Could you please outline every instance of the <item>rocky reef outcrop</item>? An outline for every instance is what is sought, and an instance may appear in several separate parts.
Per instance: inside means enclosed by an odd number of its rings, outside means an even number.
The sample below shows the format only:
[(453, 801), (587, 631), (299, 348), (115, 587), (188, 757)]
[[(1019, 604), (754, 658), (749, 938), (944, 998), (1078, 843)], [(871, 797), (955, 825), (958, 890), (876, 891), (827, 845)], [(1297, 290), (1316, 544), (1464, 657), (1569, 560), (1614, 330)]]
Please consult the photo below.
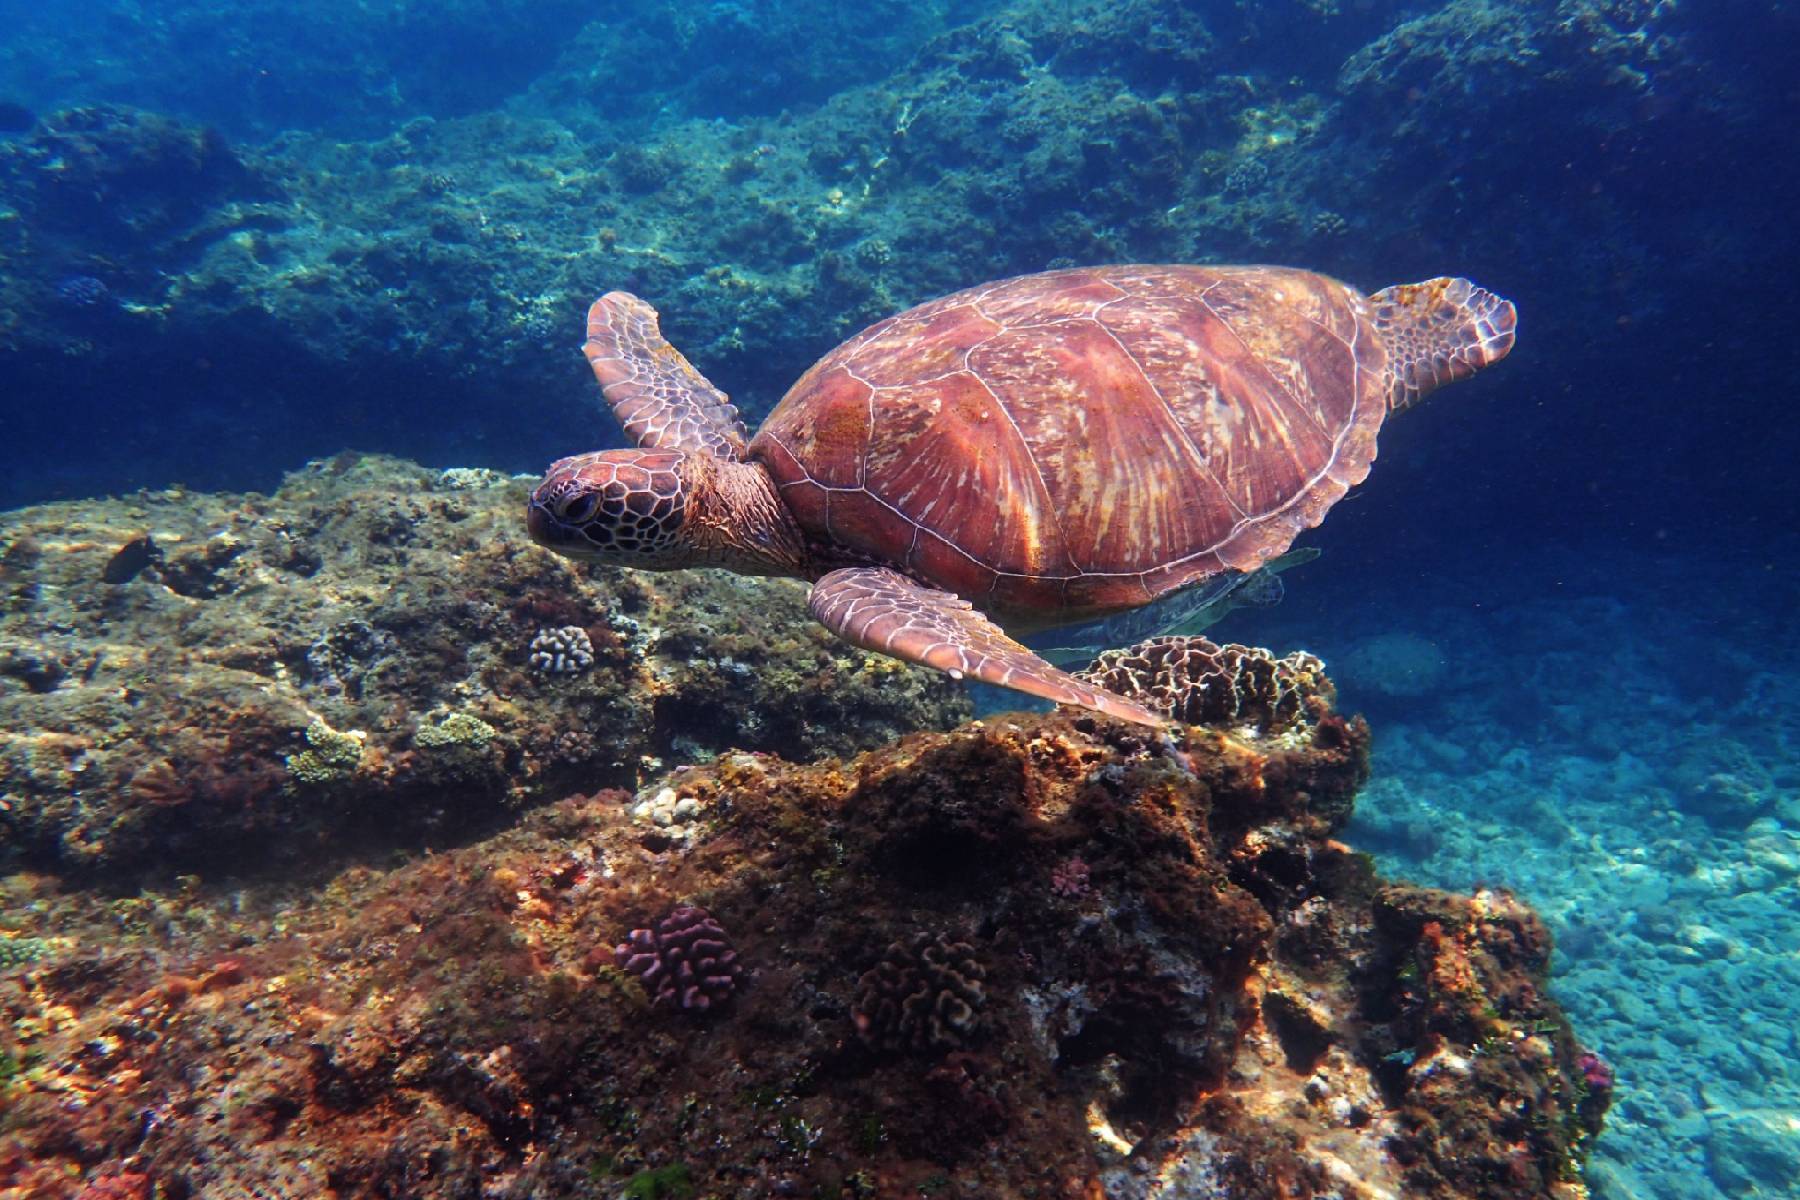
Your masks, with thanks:
[[(7, 939), (34, 947), (0, 969), (0, 1048), (8, 1119), (0, 1131), (0, 1185), (21, 1196), (168, 1195), (1063, 1197), (1091, 1200), (1580, 1197), (1579, 1166), (1612, 1086), (1544, 991), (1550, 940), (1540, 920), (1505, 893), (1454, 895), (1391, 884), (1335, 837), (1367, 772), (1367, 726), (1321, 710), (1303, 739), (1190, 726), (1177, 740), (1077, 713), (987, 719), (848, 758), (801, 764), (738, 752), (627, 791), (586, 791), (534, 809), (506, 831), (435, 855), (347, 867), (310, 884), (184, 885), (114, 900), (22, 873), (9, 882)], [(731, 945), (734, 985), (704, 1007), (658, 1004), (613, 948), (683, 906), (704, 907), (708, 961)], [(1068, 885), (1073, 852), (1087, 869)]]
[(69, 869), (197, 868), (374, 845), (459, 838), (572, 791), (624, 786), (726, 749), (777, 750), (796, 760), (879, 745), (910, 729), (947, 726), (969, 712), (952, 682), (842, 644), (805, 616), (802, 584), (697, 572), (660, 576), (577, 566), (535, 548), (522, 529), (526, 482), (483, 471), (430, 471), (396, 460), (345, 455), (294, 473), (272, 495), (158, 492), (0, 513), (0, 851)]
[[(244, 487), (247, 460), (335, 453), (346, 441), (436, 461), (464, 461), (478, 438), (488, 464), (531, 470), (570, 448), (569, 429), (609, 436), (585, 407), (591, 385), (575, 351), (584, 304), (610, 287), (640, 291), (668, 314), (671, 337), (756, 419), (819, 354), (857, 328), (915, 302), (984, 280), (1071, 262), (1246, 260), (1306, 264), (1368, 286), (1465, 271), (1560, 319), (1533, 327), (1534, 360), (1558, 366), (1549, 388), (1616, 387), (1639, 360), (1660, 381), (1678, 352), (1716, 373), (1720, 358), (1686, 318), (1690, 297), (1781, 260), (1782, 222), (1755, 219), (1760, 196), (1778, 194), (1761, 114), (1781, 105), (1793, 17), (1737, 0), (1723, 6), (1748, 33), (1727, 46), (1691, 7), (1623, 0), (1450, 0), (1411, 8), (1272, 0), (1221, 6), (1085, 0), (1079, 3), (779, 6), (650, 4), (583, 30), (567, 6), (490, 5), (505, 43), (567, 27), (560, 52), (493, 58), (534, 63), (505, 104), (429, 103), (362, 124), (361, 141), (284, 116), (288, 135), (232, 134), (95, 101), (0, 138), (0, 363), (27, 396), (64, 396), (65, 405), (21, 405), (15, 443), (56, 449), (0, 476), (0, 503), (184, 478), (200, 486)], [(333, 64), (359, 78), (394, 69), (387, 39), (357, 25), (354, 51), (331, 47)], [(1747, 345), (1769, 318), (1754, 286), (1717, 295)], [(1561, 414), (1525, 411), (1521, 436), (1561, 450)], [(93, 408), (117, 412), (101, 446), (78, 416)], [(1587, 368), (1587, 348), (1602, 329), (1626, 343)], [(494, 397), (528, 397), (540, 419), (525, 422)], [(63, 214), (91, 216), (92, 238), (72, 237)], [(295, 64), (257, 86), (293, 88)]]

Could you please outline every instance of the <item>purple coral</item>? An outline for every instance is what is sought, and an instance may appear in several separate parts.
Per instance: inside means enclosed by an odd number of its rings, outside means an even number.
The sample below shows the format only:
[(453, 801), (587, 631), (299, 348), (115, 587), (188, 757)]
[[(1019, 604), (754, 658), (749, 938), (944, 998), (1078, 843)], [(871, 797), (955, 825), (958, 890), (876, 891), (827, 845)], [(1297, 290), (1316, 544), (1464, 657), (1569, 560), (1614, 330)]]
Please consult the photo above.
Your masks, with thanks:
[(703, 907), (679, 904), (652, 929), (631, 930), (627, 940), (614, 948), (614, 962), (620, 969), (638, 976), (655, 1004), (702, 1012), (724, 1002), (732, 994), (743, 971), (724, 929)]
[(1079, 856), (1073, 856), (1053, 867), (1050, 877), (1050, 887), (1057, 895), (1071, 899), (1077, 899), (1087, 895), (1090, 890), (1090, 866)]
[(1615, 1076), (1612, 1067), (1597, 1054), (1587, 1050), (1578, 1056), (1577, 1065), (1590, 1092), (1598, 1095), (1611, 1093), (1615, 1085)]

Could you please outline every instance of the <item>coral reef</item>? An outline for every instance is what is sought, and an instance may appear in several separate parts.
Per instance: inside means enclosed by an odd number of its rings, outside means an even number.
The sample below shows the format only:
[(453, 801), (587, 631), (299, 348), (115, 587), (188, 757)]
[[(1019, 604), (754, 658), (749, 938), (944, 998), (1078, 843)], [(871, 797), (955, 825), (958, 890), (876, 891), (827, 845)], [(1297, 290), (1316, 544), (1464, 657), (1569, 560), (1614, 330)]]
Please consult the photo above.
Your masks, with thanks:
[[(347, 456), (297, 472), (272, 496), (153, 492), (102, 504), (56, 505), (0, 514), (0, 849), (71, 867), (190, 866), (312, 854), (356, 839), (372, 846), (467, 836), (523, 806), (593, 787), (632, 786), (670, 766), (736, 748), (808, 757), (875, 745), (912, 728), (948, 725), (968, 710), (949, 680), (846, 647), (805, 617), (800, 585), (703, 574), (661, 577), (576, 568), (530, 545), (522, 526), (522, 484), (501, 477), (444, 479), (407, 463)], [(568, 666), (588, 657), (587, 669), (562, 674), (530, 660), (533, 652)]]
[(963, 1047), (976, 1031), (979, 1011), (986, 1000), (983, 984), (987, 974), (974, 947), (963, 941), (953, 941), (945, 935), (922, 932), (890, 944), (879, 962), (860, 977), (851, 1015), (859, 1037), (873, 1049), (941, 1052)]
[[(490, 462), (526, 470), (571, 449), (569, 430), (614, 437), (594, 418), (575, 345), (585, 302), (610, 286), (639, 290), (669, 315), (676, 342), (755, 419), (833, 341), (909, 303), (1000, 275), (1078, 261), (1235, 259), (1303, 262), (1371, 287), (1450, 268), (1502, 279), (1523, 297), (1554, 296), (1567, 318), (1533, 334), (1541, 361), (1581, 372), (1584, 330), (1630, 322), (1641, 352), (1611, 356), (1603, 375), (1555, 379), (1577, 391), (1700, 340), (1679, 318), (1705, 279), (1781, 258), (1778, 248), (1720, 234), (1768, 166), (1755, 99), (1782, 88), (1780, 72), (1710, 46), (1691, 7), (1608, 0), (1453, 0), (1412, 8), (1267, 2), (1200, 9), (1142, 0), (1045, 4), (692, 6), (651, 0), (625, 21), (518, 11), (478, 27), (532, 44), (511, 104), (488, 112), (453, 103), (402, 112), (362, 73), (395, 68), (365, 24), (346, 15), (355, 66), (293, 32), (296, 63), (313, 61), (345, 111), (376, 103), (386, 120), (351, 119), (363, 141), (281, 107), (279, 139), (211, 133), (191, 103), (185, 120), (98, 104), (59, 111), (1, 146), (0, 228), (0, 358), (26, 394), (63, 400), (24, 408), (17, 443), (38, 448), (0, 476), (0, 504), (70, 488), (89, 493), (181, 479), (234, 488), (345, 443), (452, 461), (478, 440)], [(1689, 188), (1663, 237), (1690, 252), (1671, 256), (1627, 216), (1632, 200), (1666, 195), (1667, 163), (1699, 149), (1742, 189)], [(90, 308), (55, 302), (59, 279), (97, 278), (113, 299)], [(263, 396), (257, 406), (156, 404), (170, 392)], [(1555, 414), (1512, 417), (1558, 454)], [(116, 413), (114, 436), (95, 447), (82, 413)], [(1511, 473), (1473, 451), (1458, 459), (1501, 487)], [(1570, 190), (1552, 163), (1579, 163), (1594, 185)], [(530, 396), (540, 417), (525, 422), (494, 396)], [(1749, 299), (1733, 302), (1743, 329), (1767, 319)], [(400, 70), (422, 106), (441, 88)], [(197, 18), (179, 4), (148, 39)], [(467, 35), (447, 16), (432, 32), (454, 42)], [(264, 98), (300, 77), (255, 80)]]
[[(106, 10), (107, 55), (82, 57), (80, 36), (65, 15), (28, 7), (13, 9), (0, 63), (10, 98), (44, 105), (76, 95), (133, 98), (246, 136), (307, 129), (345, 140), (379, 133), (424, 111), (456, 115), (495, 106), (542, 74), (558, 77), (548, 101), (565, 105), (581, 96), (610, 105), (619, 124), (635, 129), (661, 110), (705, 118), (816, 102), (854, 80), (891, 69), (943, 26), (947, 4), (876, 0), (850, 7), (827, 0), (786, 0), (777, 6), (732, 0), (698, 6), (651, 1), (635, 8), (629, 21), (572, 0), (447, 0), (426, 13), (401, 5), (350, 5), (319, 23), (269, 22), (267, 10), (255, 4), (220, 4), (212, 0), (168, 0), (152, 14), (128, 7)], [(20, 125), (9, 104), (0, 106), (0, 131)], [(985, 5), (959, 0), (955, 9), (968, 15)], [(841, 70), (846, 61), (862, 64), (854, 77)]]
[[(152, 12), (127, 6), (94, 11), (86, 21), (70, 21), (66, 13), (26, 5), (9, 11), (8, 41), (0, 47), (0, 72), (12, 97), (46, 105), (74, 94), (94, 99), (130, 97), (242, 135), (318, 128), (344, 138), (368, 134), (409, 116), (421, 105), (440, 111), (465, 112), (495, 104), (553, 62), (566, 35), (591, 14), (575, 0), (450, 0), (428, 12), (392, 5), (348, 5), (321, 22), (283, 22), (259, 4), (221, 4), (211, 0), (172, 0)], [(108, 53), (79, 58), (80, 29), (104, 25)]]
[[(576, 795), (525, 812), (511, 829), (436, 853), (347, 867), (313, 884), (184, 881), (118, 899), (22, 873), (5, 880), (5, 910), (18, 938), (57, 935), (40, 958), (0, 973), (0, 1050), (10, 1067), (0, 1137), (0, 1189), (53, 1198), (139, 1176), (160, 1195), (688, 1195), (1161, 1197), (1226, 1193), (1239, 1199), (1579, 1197), (1579, 1161), (1609, 1097), (1544, 986), (1549, 943), (1541, 922), (1504, 893), (1460, 895), (1387, 885), (1335, 837), (1367, 772), (1366, 726), (1320, 712), (1305, 739), (1192, 726), (1173, 745), (1147, 731), (1068, 712), (975, 722), (949, 733), (923, 733), (847, 762), (731, 754), (648, 785), (696, 800), (692, 838), (673, 842), (618, 790)], [(757, 979), (697, 1021), (640, 960), (681, 944), (724, 962), (722, 928)], [(1076, 848), (1092, 869), (1084, 902), (1071, 905), (1043, 882)], [(609, 943), (634, 926), (621, 968)]]
[(1320, 659), (1301, 650), (1279, 658), (1266, 649), (1232, 644), (1220, 645), (1200, 636), (1159, 637), (1131, 647), (1105, 652), (1079, 676), (1189, 724), (1252, 725), (1267, 733), (1281, 733), (1305, 723), (1328, 708), (1335, 694)]
[(612, 951), (615, 966), (639, 979), (654, 1004), (689, 1011), (706, 1011), (729, 1000), (744, 972), (723, 928), (705, 909), (690, 905), (678, 905), (652, 928), (634, 930)]

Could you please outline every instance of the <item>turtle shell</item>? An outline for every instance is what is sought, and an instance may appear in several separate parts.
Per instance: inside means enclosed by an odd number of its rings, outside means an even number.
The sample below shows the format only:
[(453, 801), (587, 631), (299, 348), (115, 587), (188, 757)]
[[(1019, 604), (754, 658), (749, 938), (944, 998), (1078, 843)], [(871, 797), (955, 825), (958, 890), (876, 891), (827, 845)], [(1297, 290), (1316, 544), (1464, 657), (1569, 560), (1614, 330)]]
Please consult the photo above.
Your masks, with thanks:
[(1043, 625), (1133, 607), (1220, 570), (1252, 570), (1283, 551), (1368, 472), (1387, 405), (1386, 356), (1362, 295), (1341, 283), (1309, 272), (1261, 267), (1130, 266), (1059, 271), (1010, 279), (951, 295), (881, 321), (827, 354), (792, 387), (756, 435), (748, 455), (767, 467), (823, 566), (879, 562), (959, 594), (1000, 618)]

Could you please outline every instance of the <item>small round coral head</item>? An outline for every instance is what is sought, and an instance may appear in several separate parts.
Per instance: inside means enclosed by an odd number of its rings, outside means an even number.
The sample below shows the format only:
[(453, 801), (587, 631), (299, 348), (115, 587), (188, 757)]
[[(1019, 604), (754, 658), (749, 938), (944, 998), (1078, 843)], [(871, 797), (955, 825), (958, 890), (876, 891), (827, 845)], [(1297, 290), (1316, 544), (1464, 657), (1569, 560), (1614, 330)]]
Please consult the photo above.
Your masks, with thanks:
[(593, 452), (557, 460), (529, 497), (526, 517), (529, 534), (539, 545), (570, 558), (646, 568), (670, 568), (685, 565), (689, 554), (681, 531), (686, 511), (686, 490), (681, 468), (686, 455), (680, 452), (631, 449)]

